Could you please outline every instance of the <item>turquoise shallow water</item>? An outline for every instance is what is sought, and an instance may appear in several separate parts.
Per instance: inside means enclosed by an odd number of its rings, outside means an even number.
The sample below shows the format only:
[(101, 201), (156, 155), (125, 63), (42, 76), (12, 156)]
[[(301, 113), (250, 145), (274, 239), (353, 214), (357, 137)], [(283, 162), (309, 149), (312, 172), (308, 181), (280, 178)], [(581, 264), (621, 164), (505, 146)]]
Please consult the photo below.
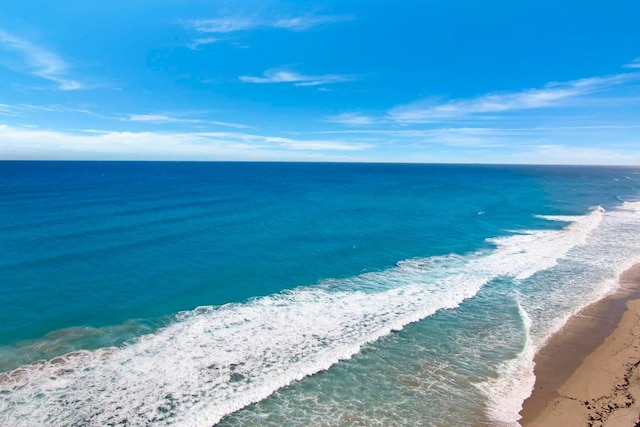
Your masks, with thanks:
[(0, 424), (23, 425), (213, 425), (479, 425), (516, 424), (520, 404), (530, 390), (533, 379), (531, 360), (536, 350), (573, 313), (613, 289), (617, 275), (640, 257), (640, 168), (426, 165), (249, 163), (0, 162), (0, 269), (0, 414)]

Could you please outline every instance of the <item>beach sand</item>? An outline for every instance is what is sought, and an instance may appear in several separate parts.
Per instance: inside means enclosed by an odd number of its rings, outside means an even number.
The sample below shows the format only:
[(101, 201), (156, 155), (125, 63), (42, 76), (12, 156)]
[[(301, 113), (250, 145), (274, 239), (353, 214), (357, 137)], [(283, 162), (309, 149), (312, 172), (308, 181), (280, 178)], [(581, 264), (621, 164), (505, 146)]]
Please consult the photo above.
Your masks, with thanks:
[(614, 294), (588, 307), (572, 318), (560, 332), (550, 339), (546, 346), (535, 356), (535, 366), (536, 383), (531, 397), (525, 401), (520, 422), (524, 427), (575, 426), (639, 426), (640, 404), (640, 263), (620, 276), (620, 289)]

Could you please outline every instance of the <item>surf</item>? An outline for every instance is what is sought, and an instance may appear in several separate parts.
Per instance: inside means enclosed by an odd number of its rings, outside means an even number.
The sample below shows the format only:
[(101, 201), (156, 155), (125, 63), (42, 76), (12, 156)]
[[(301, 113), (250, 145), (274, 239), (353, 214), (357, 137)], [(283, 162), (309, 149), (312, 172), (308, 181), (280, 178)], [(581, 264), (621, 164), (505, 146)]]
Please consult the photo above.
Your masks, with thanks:
[(493, 247), (469, 253), (403, 260), (392, 268), (341, 279), (324, 280), (313, 286), (304, 286), (239, 303), (202, 307), (177, 314), (172, 322), (156, 331), (137, 338), (122, 346), (75, 352), (52, 359), (22, 366), (0, 375), (0, 419), (17, 427), (46, 424), (104, 425), (122, 423), (130, 425), (163, 425), (177, 423), (184, 425), (213, 425), (227, 415), (267, 397), (279, 389), (322, 371), (357, 354), (364, 346), (442, 310), (451, 310), (473, 297), (492, 279), (506, 277), (521, 281), (554, 266), (574, 248), (584, 244), (601, 223), (605, 215), (604, 209), (596, 208), (586, 215), (574, 217), (570, 225), (558, 230), (527, 230), (486, 241)]

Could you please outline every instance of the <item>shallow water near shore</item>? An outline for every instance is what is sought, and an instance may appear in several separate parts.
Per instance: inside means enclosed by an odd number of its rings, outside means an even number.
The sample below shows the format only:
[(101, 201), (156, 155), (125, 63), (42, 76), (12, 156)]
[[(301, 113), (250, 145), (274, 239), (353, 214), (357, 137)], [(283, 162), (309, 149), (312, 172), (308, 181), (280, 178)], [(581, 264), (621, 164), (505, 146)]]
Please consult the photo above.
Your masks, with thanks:
[[(562, 419), (588, 422), (588, 417), (604, 420), (614, 412), (614, 417), (627, 416), (621, 409), (628, 403), (623, 399), (624, 405), (610, 397), (619, 392), (628, 393), (630, 383), (624, 384), (623, 378), (637, 362), (625, 349), (635, 349), (633, 342), (637, 340), (637, 331), (631, 333), (629, 322), (636, 315), (634, 309), (628, 310), (639, 302), (640, 294), (640, 264), (636, 264), (621, 275), (618, 289), (608, 296), (585, 308), (567, 322), (559, 333), (553, 336), (535, 356), (535, 370), (536, 382), (534, 390), (523, 406), (521, 425), (542, 425), (567, 423)], [(586, 390), (584, 384), (591, 382), (588, 392), (591, 396), (578, 401), (567, 399), (572, 408), (568, 410), (565, 399), (559, 396), (567, 396), (567, 388), (576, 388), (581, 391)], [(634, 413), (633, 399), (629, 399), (631, 418), (617, 425), (632, 425), (637, 417)], [(607, 374), (596, 373), (597, 369), (603, 369)], [(544, 417), (555, 417), (554, 422)], [(600, 411), (604, 405), (607, 411)], [(629, 318), (625, 324), (623, 317)], [(587, 359), (593, 360), (585, 365)], [(566, 386), (571, 380), (573, 385)], [(614, 421), (607, 425), (616, 425)]]
[(638, 259), (640, 243), (640, 169), (626, 168), (418, 165), (191, 163), (5, 162), (0, 169), (0, 245), (8, 249), (0, 263), (5, 273), (0, 281), (0, 372), (0, 421), (17, 426), (66, 422), (72, 425), (213, 425), (416, 425), (516, 425), (521, 404), (533, 386), (532, 360), (536, 350), (578, 310), (613, 290), (618, 275)]

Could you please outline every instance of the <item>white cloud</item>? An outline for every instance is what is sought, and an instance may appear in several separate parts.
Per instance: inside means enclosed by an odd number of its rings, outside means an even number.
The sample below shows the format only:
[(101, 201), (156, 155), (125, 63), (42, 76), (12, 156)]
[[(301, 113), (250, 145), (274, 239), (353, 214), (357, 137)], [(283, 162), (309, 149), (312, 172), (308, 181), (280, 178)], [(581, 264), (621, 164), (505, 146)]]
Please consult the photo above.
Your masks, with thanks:
[[(569, 127), (564, 131), (553, 128), (506, 129), (476, 128), (445, 128), (425, 130), (364, 130), (360, 132), (371, 134), (373, 138), (351, 137), (326, 137), (304, 139), (239, 132), (124, 132), (89, 130), (77, 132), (47, 130), (0, 125), (0, 159), (66, 159), (177, 160), (361, 161), (527, 163), (552, 164), (640, 164), (640, 140), (635, 129), (625, 133), (610, 134), (607, 127)], [(342, 133), (359, 133), (354, 130)]]
[(285, 69), (271, 69), (265, 71), (262, 77), (248, 76), (240, 76), (239, 80), (246, 83), (255, 83), (259, 84), (276, 83), (294, 83), (295, 86), (314, 86), (351, 81), (355, 79), (351, 76), (331, 74), (317, 75), (305, 75)]
[[(372, 147), (371, 144), (329, 140), (303, 140), (278, 137), (266, 137), (263, 141), (276, 143), (291, 149), (298, 150), (329, 151), (359, 151), (366, 150)], [(255, 136), (251, 136), (252, 139)]]
[(213, 120), (208, 120), (203, 122), (215, 125), (233, 128), (240, 129), (245, 129), (250, 127), (250, 126), (242, 124), (228, 122)]
[(600, 147), (577, 147), (559, 144), (542, 144), (532, 146), (525, 152), (518, 155), (518, 159), (529, 159), (528, 162), (534, 162), (542, 164), (577, 164), (588, 165), (592, 164), (603, 165), (637, 165), (640, 161), (640, 152)]
[[(193, 122), (193, 120), (176, 118), (165, 115), (159, 114), (129, 114), (124, 120), (136, 122), (144, 122), (167, 123), (176, 123)], [(196, 122), (200, 122), (197, 119)]]
[(295, 139), (275, 136), (228, 132), (106, 132), (91, 130), (79, 132), (66, 132), (0, 125), (0, 159), (130, 159), (215, 160), (308, 160), (347, 159), (340, 154), (366, 150), (370, 148), (368, 144), (331, 140)]
[(249, 29), (262, 26), (260, 22), (247, 18), (235, 18), (228, 17), (224, 18), (193, 20), (190, 24), (194, 30), (204, 33), (227, 33)]
[(622, 84), (640, 78), (640, 73), (629, 73), (610, 76), (589, 78), (562, 83), (552, 82), (540, 89), (527, 89), (519, 92), (488, 94), (469, 99), (460, 99), (438, 104), (425, 102), (418, 102), (393, 108), (387, 115), (388, 120), (400, 123), (425, 123), (439, 121), (445, 119), (454, 119), (493, 113), (552, 107), (564, 105), (569, 101), (575, 100), (584, 95), (590, 94), (601, 91), (609, 87)]
[(6, 104), (0, 104), (0, 115), (16, 117), (17, 115), (14, 107), (11, 106)]
[(284, 147), (295, 150), (328, 151), (362, 151), (371, 148), (371, 145), (366, 143), (337, 140), (321, 139), (299, 139), (243, 133), (231, 132), (207, 132), (198, 134), (213, 138), (231, 139), (241, 141), (245, 143), (252, 144)]
[(333, 123), (336, 123), (355, 126), (370, 125), (375, 123), (375, 121), (372, 117), (368, 116), (358, 113), (343, 113), (341, 114), (327, 117), (326, 120)]
[(243, 124), (196, 117), (206, 115), (208, 112), (195, 112), (191, 111), (172, 114), (163, 113), (112, 115), (103, 114), (92, 111), (86, 108), (72, 107), (60, 105), (44, 105), (22, 104), (12, 105), (0, 104), (0, 115), (18, 117), (20, 116), (29, 117), (32, 112), (42, 113), (63, 114), (72, 113), (86, 115), (101, 119), (113, 121), (137, 122), (147, 124), (191, 124), (200, 129), (210, 125), (220, 126), (239, 129), (245, 129), (250, 127)]
[(0, 44), (12, 50), (20, 53), (24, 59), (24, 66), (30, 74), (53, 82), (57, 84), (60, 90), (73, 90), (82, 89), (83, 85), (79, 82), (68, 77), (68, 64), (54, 53), (25, 39), (11, 34), (5, 31), (0, 29)]
[(109, 117), (89, 110), (85, 108), (73, 107), (69, 107), (55, 104), (51, 105), (38, 105), (22, 103), (13, 105), (0, 104), (0, 114), (17, 117), (28, 117), (35, 112), (40, 113), (51, 113), (55, 114), (76, 113), (101, 118), (109, 118)]
[(321, 15), (317, 16), (304, 16), (281, 19), (277, 20), (270, 25), (276, 28), (282, 28), (297, 31), (305, 30), (318, 25), (348, 21), (354, 19), (354, 16), (340, 15)]
[(418, 162), (536, 164), (592, 164), (615, 165), (636, 165), (640, 163), (640, 137), (637, 124), (615, 126), (580, 126), (513, 128), (447, 127), (429, 129), (365, 129), (324, 132), (339, 135), (356, 135), (361, 138), (368, 135), (377, 146), (386, 148), (395, 161)]
[(639, 57), (637, 58), (636, 58), (632, 61), (624, 66), (626, 68), (640, 68), (640, 57)]
[(294, 31), (302, 31), (323, 24), (336, 23), (354, 19), (354, 16), (338, 15), (306, 15), (302, 16), (282, 18), (273, 20), (244, 17), (230, 17), (207, 19), (194, 20), (189, 23), (190, 27), (201, 33), (228, 33), (246, 30), (262, 28), (269, 28), (284, 29)]
[(228, 127), (241, 129), (242, 128), (248, 128), (247, 125), (214, 120), (210, 120), (190, 118), (186, 118), (176, 117), (164, 114), (129, 114), (128, 116), (120, 118), (120, 120), (134, 122), (141, 122), (163, 124), (169, 123), (198, 124), (209, 124)]
[(490, 147), (503, 147), (516, 141), (521, 142), (523, 138), (518, 138), (518, 133), (510, 129), (506, 129), (471, 127), (444, 127), (442, 128), (401, 130), (393, 129), (364, 129), (321, 132), (325, 134), (335, 134), (368, 135), (373, 138), (379, 143), (389, 142), (393, 144), (408, 145), (416, 147), (428, 145), (433, 146), (439, 145), (446, 146), (485, 148)]
[(622, 130), (635, 131), (640, 128), (640, 125), (632, 124), (623, 124), (621, 125), (595, 125), (573, 126), (543, 126), (521, 127), (506, 127), (502, 128), (496, 127), (442, 127), (426, 129), (360, 129), (340, 130), (322, 131), (317, 133), (324, 134), (360, 134), (385, 136), (420, 137), (437, 135), (444, 132), (484, 134), (490, 133), (499, 134), (535, 133), (543, 131), (553, 132), (566, 131), (588, 131), (590, 132), (598, 130)]
[(207, 37), (205, 38), (199, 38), (192, 41), (187, 47), (192, 50), (199, 50), (201, 46), (216, 43), (219, 41), (217, 38), (211, 37)]

